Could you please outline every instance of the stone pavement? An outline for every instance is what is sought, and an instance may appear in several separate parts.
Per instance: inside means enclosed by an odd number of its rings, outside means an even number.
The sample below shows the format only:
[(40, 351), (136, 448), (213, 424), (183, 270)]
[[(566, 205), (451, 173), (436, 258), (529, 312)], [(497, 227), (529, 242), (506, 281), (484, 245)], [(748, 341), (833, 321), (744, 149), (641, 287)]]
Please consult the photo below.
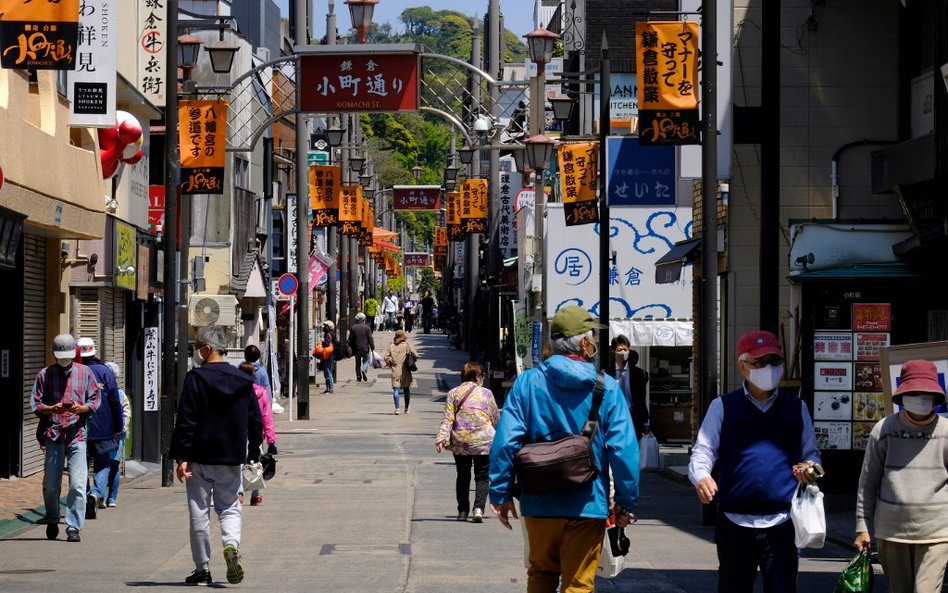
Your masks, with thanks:
[[(356, 383), (353, 360), (340, 362), (338, 387), (333, 395), (317, 395), (323, 388), (311, 388), (310, 421), (290, 420), (287, 414), (276, 416), (279, 456), (277, 475), (270, 483), (263, 506), (244, 508), (242, 550), (247, 577), (240, 587), (246, 590), (405, 593), (488, 593), (526, 590), (521, 531), (505, 531), (491, 515), (480, 525), (455, 521), (454, 468), (450, 454), (437, 454), (432, 443), (442, 416), (445, 390), (456, 385), (467, 354), (449, 348), (443, 334), (413, 335), (409, 337), (421, 353), (410, 415), (393, 416), (389, 372), (370, 370), (370, 383)], [(126, 484), (117, 509), (103, 510), (97, 520), (87, 522), (80, 545), (46, 541), (42, 527), (29, 524), (0, 537), (0, 590), (27, 593), (69, 588), (72, 593), (123, 591), (132, 586), (158, 590), (177, 588), (193, 568), (188, 544), (187, 509), (182, 485), (161, 489), (159, 477), (153, 473)], [(716, 564), (712, 529), (698, 526), (698, 504), (691, 487), (657, 472), (643, 474), (638, 523), (629, 530), (632, 543), (627, 569), (617, 579), (598, 582), (598, 591), (681, 593), (716, 590)], [(851, 553), (830, 543), (825, 549), (803, 551), (800, 590), (830, 591)], [(216, 521), (212, 521), (212, 570), (217, 588), (226, 586)], [(392, 334), (376, 333), (378, 351), (387, 347)], [(27, 509), (41, 500), (38, 483), (34, 495), (21, 505)], [(7, 483), (0, 484), (0, 498), (14, 497)]]

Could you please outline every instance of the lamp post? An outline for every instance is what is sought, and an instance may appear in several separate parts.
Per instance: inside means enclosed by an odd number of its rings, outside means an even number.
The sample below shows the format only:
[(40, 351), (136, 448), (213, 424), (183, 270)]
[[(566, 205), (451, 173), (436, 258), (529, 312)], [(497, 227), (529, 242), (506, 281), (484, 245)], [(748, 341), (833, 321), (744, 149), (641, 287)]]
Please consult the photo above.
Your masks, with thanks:
[[(310, 248), (310, 235), (307, 222), (310, 205), (307, 153), (306, 147), (309, 139), (307, 119), (303, 114), (297, 114), (295, 119), (296, 175), (297, 210), (296, 219), (298, 223), (297, 258), (298, 268), (296, 357), (297, 418), (303, 420), (309, 419), (309, 363), (310, 359), (309, 320), (309, 313), (311, 298), (308, 273)], [(295, 45), (300, 48), (308, 43), (307, 34), (307, 0), (295, 0), (294, 24), (295, 28)], [(299, 104), (302, 91), (301, 85), (296, 84), (297, 104)]]
[(345, 3), (349, 8), (353, 28), (357, 30), (359, 43), (366, 43), (368, 31), (371, 27), (375, 6), (379, 0), (346, 0)]
[(599, 331), (599, 367), (601, 371), (606, 365), (610, 345), (609, 334), (610, 303), (609, 290), (609, 271), (613, 259), (610, 249), (610, 211), (608, 203), (608, 186), (606, 176), (607, 161), (606, 152), (607, 137), (611, 126), (610, 111), (610, 102), (611, 84), (610, 75), (611, 67), (606, 34), (604, 30), (601, 45), (600, 82), (599, 154), (598, 154), (599, 217), (599, 322), (602, 326)]
[(413, 177), (417, 185), (420, 181), (422, 171), (422, 167), (416, 163), (410, 170)]

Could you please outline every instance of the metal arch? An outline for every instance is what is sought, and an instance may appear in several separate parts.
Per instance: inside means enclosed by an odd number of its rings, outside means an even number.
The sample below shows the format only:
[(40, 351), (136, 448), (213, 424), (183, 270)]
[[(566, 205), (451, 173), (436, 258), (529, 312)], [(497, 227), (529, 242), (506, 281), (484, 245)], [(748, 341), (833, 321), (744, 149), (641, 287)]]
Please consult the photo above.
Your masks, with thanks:
[(468, 146), (473, 145), (473, 139), (468, 133), (467, 129), (459, 119), (449, 113), (442, 110), (427, 106), (419, 106), (419, 111), (432, 113), (446, 120), (457, 128), (463, 136)]
[(422, 59), (426, 57), (454, 63), (467, 69), (483, 78), (491, 85), (496, 85), (497, 81), (489, 74), (483, 70), (476, 67), (469, 63), (454, 57), (438, 54), (424, 52), (421, 55)]

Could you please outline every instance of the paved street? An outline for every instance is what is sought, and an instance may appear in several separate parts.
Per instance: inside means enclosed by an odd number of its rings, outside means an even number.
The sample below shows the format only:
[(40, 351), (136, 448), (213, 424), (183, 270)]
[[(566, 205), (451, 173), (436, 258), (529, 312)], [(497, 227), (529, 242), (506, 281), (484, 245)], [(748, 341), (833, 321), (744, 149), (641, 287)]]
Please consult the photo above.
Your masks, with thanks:
[[(335, 593), (455, 592), (462, 593), (525, 591), (521, 532), (504, 530), (491, 515), (482, 525), (455, 522), (454, 469), (449, 454), (436, 454), (432, 441), (442, 414), (444, 387), (454, 386), (466, 354), (447, 348), (443, 334), (410, 335), (422, 355), (410, 415), (394, 416), (387, 372), (373, 372), (370, 384), (355, 383), (352, 359), (340, 363), (340, 385), (332, 396), (318, 395), (322, 386), (312, 388), (310, 421), (289, 421), (286, 414), (277, 416), (279, 471), (266, 493), (264, 506), (244, 508), (243, 552), (247, 577), (239, 587), (251, 591), (323, 591)], [(87, 522), (80, 545), (46, 541), (42, 526), (25, 526), (0, 541), (0, 590), (22, 593), (68, 590), (72, 593), (124, 591), (137, 586), (153, 591), (178, 587), (193, 568), (188, 544), (186, 504), (183, 487), (161, 488), (157, 475), (134, 480), (120, 495), (119, 508), (100, 511), (99, 519)], [(601, 581), (598, 590), (659, 593), (707, 592), (716, 590), (715, 556), (711, 529), (697, 526), (698, 505), (691, 488), (660, 473), (644, 475), (638, 523), (631, 530), (631, 568), (612, 581)], [(800, 591), (830, 591), (850, 552), (829, 543), (825, 549), (804, 552)], [(216, 586), (228, 588), (219, 540), (214, 536), (212, 571)], [(377, 349), (385, 349), (392, 334), (376, 333)], [(38, 488), (31, 499), (38, 505), (42, 498)]]

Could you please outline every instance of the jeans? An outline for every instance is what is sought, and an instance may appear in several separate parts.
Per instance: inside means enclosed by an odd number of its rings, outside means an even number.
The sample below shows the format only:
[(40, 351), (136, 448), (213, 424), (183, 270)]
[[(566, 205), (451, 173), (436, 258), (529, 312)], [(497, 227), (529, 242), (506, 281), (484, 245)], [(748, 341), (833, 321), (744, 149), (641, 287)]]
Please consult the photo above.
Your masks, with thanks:
[(402, 388), (395, 387), (393, 390), (393, 395), (394, 403), (396, 410), (399, 408), (400, 398), (400, 393), (404, 392), (405, 404), (405, 410), (408, 411), (410, 403), (410, 388)]
[(65, 465), (68, 460), (69, 482), (69, 491), (67, 496), (65, 521), (68, 530), (81, 530), (84, 524), (86, 505), (86, 487), (88, 476), (85, 441), (75, 441), (67, 447), (63, 438), (58, 443), (45, 438), (45, 462), (43, 484), (43, 493), (47, 520), (51, 523), (58, 523), (60, 516), (60, 500), (62, 477)]
[(385, 312), (384, 315), (386, 329), (391, 332), (395, 328), (396, 322), (395, 316), (395, 312)]
[(432, 313), (422, 313), (422, 322), (423, 330), (425, 334), (429, 334), (432, 326)]
[(242, 486), (241, 466), (208, 465), (190, 462), (187, 469), (194, 475), (185, 481), (190, 519), (190, 543), (192, 558), (197, 569), (207, 569), (210, 559), (210, 503), (212, 496), (219, 521), (223, 546), (232, 545), (239, 548), (241, 536), (241, 508), (237, 497)]
[(370, 356), (369, 352), (362, 353), (357, 350), (354, 354), (356, 375), (357, 373), (357, 379), (367, 380), (367, 372), (369, 365)]
[(103, 501), (109, 491), (111, 458), (113, 452), (97, 453), (94, 452), (95, 448), (94, 443), (89, 443), (89, 448), (94, 451), (88, 458), (91, 463), (89, 467), (94, 468), (92, 488), (89, 493), (95, 495), (99, 501)]
[(794, 528), (790, 520), (770, 528), (757, 529), (738, 526), (732, 522), (722, 513), (718, 517), (715, 535), (719, 565), (719, 593), (749, 593), (753, 591), (758, 568), (760, 568), (765, 593), (796, 593), (799, 554), (794, 542)]
[(126, 439), (123, 438), (119, 440), (118, 448), (111, 453), (109, 464), (108, 492), (107, 503), (114, 503), (116, 502), (121, 480), (120, 469), (121, 461), (124, 455)]
[(457, 505), (458, 512), (470, 512), (471, 508), (469, 496), (472, 464), (474, 471), (475, 491), (474, 508), (484, 509), (486, 503), (489, 486), (489, 455), (461, 455), (455, 454), (454, 458), (457, 471), (456, 487)]
[(326, 392), (333, 393), (335, 374), (335, 361), (331, 358), (327, 360), (323, 360), (323, 372), (326, 385)]

